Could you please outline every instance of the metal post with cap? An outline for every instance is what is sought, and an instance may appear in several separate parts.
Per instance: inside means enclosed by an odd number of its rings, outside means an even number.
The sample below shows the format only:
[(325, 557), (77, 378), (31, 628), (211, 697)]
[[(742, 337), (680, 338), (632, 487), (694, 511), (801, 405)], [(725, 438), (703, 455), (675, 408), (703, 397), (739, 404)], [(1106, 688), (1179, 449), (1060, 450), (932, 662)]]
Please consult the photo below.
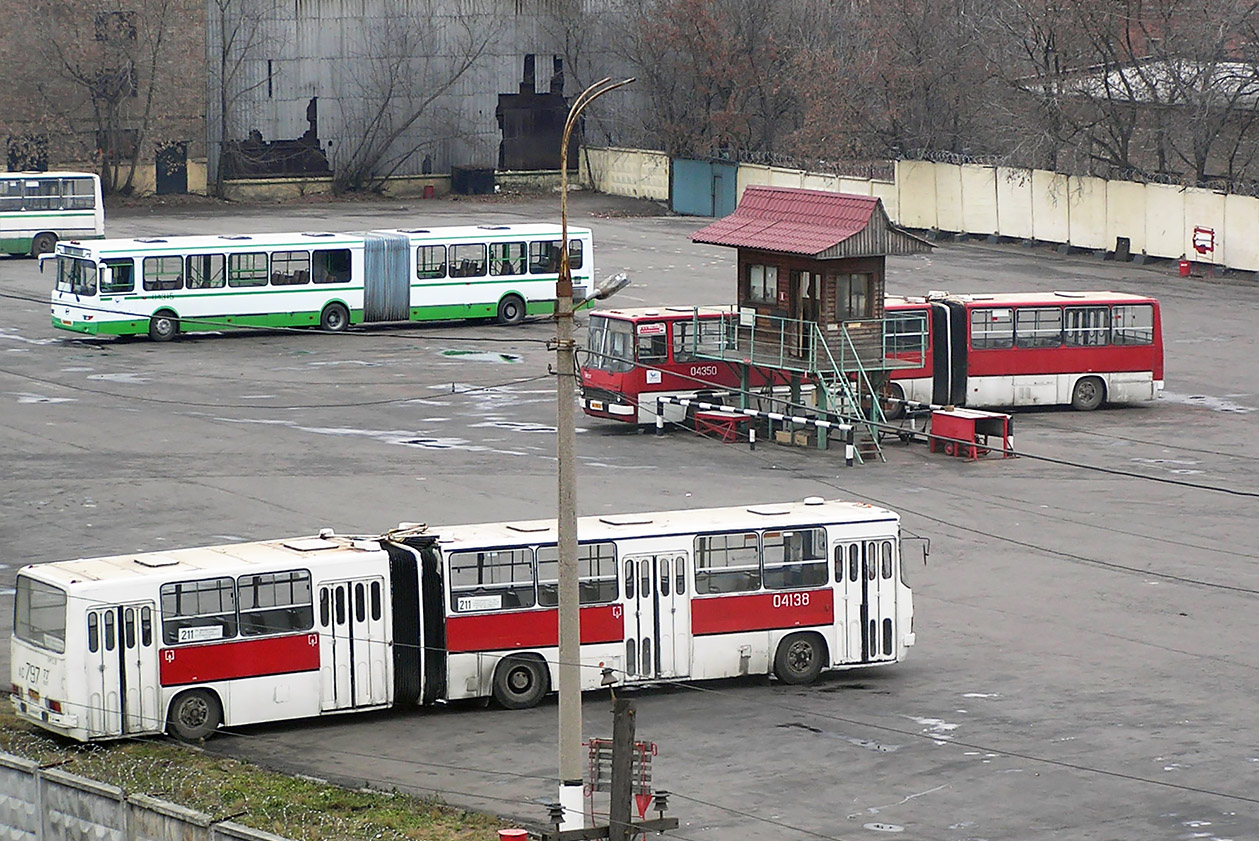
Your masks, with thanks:
[(580, 113), (597, 97), (635, 81), (631, 79), (615, 82), (604, 78), (587, 88), (573, 103), (564, 127), (560, 156), (561, 236), (560, 270), (556, 285), (556, 335), (554, 346), (557, 356), (557, 447), (558, 477), (557, 520), (558, 542), (558, 626), (559, 762), (559, 803), (563, 811), (559, 829), (578, 829), (584, 825), (580, 659), (579, 577), (577, 566), (577, 536), (574, 403), (576, 398), (576, 370), (573, 332), (573, 292), (567, 230), (568, 146)]

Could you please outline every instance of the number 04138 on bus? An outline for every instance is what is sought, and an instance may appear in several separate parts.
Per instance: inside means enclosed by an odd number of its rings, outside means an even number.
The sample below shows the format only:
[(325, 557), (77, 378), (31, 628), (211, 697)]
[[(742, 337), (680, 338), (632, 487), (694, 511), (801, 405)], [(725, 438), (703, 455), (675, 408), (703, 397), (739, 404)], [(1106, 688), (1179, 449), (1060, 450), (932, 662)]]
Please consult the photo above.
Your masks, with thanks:
[[(84, 741), (166, 732), (185, 740), (205, 739), (219, 727), (490, 696), (509, 710), (534, 706), (557, 685), (558, 557), (555, 520), (437, 527), (405, 526), (379, 537), (318, 536), (25, 566), (18, 574), (12, 649), (12, 701), (19, 716), (66, 737)], [(912, 594), (904, 575), (898, 514), (861, 503), (811, 498), (795, 503), (580, 518), (578, 527), (582, 689), (598, 689), (608, 673), (626, 685), (768, 673), (789, 684), (808, 684), (825, 671), (897, 663), (914, 643)]]

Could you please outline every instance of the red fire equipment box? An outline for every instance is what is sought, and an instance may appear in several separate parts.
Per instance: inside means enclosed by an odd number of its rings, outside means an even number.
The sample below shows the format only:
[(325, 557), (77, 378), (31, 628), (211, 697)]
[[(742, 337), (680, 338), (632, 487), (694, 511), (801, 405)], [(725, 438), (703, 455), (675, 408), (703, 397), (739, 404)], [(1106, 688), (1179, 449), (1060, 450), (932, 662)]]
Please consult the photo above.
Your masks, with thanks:
[[(993, 448), (999, 447), (1003, 452), (1003, 457), (1011, 457), (1013, 448), (1013, 423), (1009, 415), (962, 408), (933, 410), (931, 417), (930, 452), (942, 449), (948, 455), (964, 456), (973, 459), (986, 454)], [(988, 444), (991, 438), (998, 439), (992, 444)]]

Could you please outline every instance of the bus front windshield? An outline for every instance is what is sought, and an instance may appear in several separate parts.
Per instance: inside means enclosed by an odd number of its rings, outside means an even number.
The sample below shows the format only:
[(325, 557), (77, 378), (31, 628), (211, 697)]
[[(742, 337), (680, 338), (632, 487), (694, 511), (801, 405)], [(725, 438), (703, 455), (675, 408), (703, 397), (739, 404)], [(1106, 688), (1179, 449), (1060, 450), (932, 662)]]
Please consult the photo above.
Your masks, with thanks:
[(64, 590), (19, 574), (16, 585), (14, 620), (14, 633), (17, 638), (32, 645), (57, 653), (64, 653), (67, 618), (66, 610), (67, 596)]
[(585, 367), (602, 370), (611, 373), (626, 373), (634, 368), (634, 335), (632, 322), (600, 316), (592, 316), (589, 323), (588, 351)]
[(61, 292), (70, 293), (80, 296), (95, 296), (97, 288), (97, 268), (94, 262), (62, 255), (57, 257), (57, 272), (56, 289)]

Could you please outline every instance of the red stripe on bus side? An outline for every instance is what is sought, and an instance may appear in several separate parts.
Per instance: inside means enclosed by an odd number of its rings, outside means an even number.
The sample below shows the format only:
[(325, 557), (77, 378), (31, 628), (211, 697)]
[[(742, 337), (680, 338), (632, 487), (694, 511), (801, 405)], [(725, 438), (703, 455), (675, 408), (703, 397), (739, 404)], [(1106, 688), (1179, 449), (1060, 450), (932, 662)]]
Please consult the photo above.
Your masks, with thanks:
[(697, 597), (691, 601), (692, 633), (698, 635), (829, 625), (834, 622), (834, 602), (832, 590), (827, 589), (807, 591), (792, 591), (777, 593), (762, 593), (737, 596)]
[[(558, 611), (554, 609), (536, 610), (446, 617), (447, 650), (452, 653), (528, 648), (555, 647), (558, 643)], [(580, 612), (581, 642), (585, 644), (619, 642), (624, 639), (623, 608), (619, 605), (582, 608)]]
[(314, 633), (298, 635), (163, 649), (159, 652), (160, 684), (167, 686), (264, 676), (317, 670), (320, 665), (319, 635)]

